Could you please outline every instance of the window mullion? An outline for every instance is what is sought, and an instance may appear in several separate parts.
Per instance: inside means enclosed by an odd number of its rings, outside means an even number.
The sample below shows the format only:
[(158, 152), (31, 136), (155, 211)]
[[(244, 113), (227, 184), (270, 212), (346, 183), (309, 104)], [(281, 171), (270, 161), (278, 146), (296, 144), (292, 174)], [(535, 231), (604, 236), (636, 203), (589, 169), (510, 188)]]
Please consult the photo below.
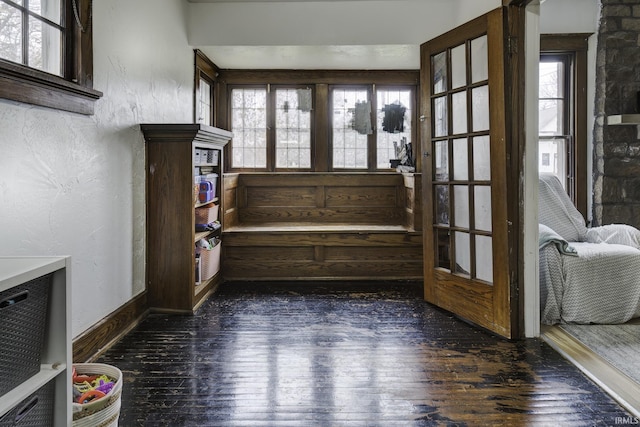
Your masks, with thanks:
[(377, 149), (376, 144), (378, 128), (377, 127), (377, 108), (376, 89), (376, 85), (374, 84), (368, 88), (371, 110), (370, 114), (373, 132), (368, 136), (367, 156), (368, 170), (371, 171), (375, 171), (377, 167)]
[(30, 0), (24, 0), (24, 8), (22, 11), (22, 64), (29, 66), (29, 48), (28, 50), (29, 42), (29, 25), (28, 2)]
[(276, 165), (276, 139), (275, 132), (276, 134), (275, 118), (276, 100), (275, 91), (272, 85), (268, 83), (267, 88), (266, 120), (267, 122), (267, 171), (275, 171)]

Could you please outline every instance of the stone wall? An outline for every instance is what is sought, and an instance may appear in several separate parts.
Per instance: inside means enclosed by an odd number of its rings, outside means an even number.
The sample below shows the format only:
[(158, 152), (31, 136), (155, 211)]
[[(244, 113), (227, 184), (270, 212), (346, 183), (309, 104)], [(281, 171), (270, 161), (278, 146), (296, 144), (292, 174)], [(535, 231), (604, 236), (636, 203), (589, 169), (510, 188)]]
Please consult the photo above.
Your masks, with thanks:
[(601, 0), (601, 17), (598, 37), (595, 106), (593, 182), (594, 186), (593, 213), (594, 225), (613, 223), (627, 223), (640, 228), (640, 127), (631, 125), (617, 126), (607, 126), (606, 116), (624, 113), (639, 113), (638, 96), (640, 89), (640, 0)]

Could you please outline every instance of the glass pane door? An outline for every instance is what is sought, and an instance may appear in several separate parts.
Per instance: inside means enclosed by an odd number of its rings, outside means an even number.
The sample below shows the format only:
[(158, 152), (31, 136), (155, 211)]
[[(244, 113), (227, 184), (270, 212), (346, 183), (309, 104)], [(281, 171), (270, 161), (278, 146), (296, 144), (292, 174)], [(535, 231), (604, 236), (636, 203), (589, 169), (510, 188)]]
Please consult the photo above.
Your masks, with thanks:
[(487, 35), (481, 35), (431, 56), (433, 82), (432, 109), (433, 113), (432, 128), (432, 180), (439, 183), (433, 187), (434, 213), (438, 251), (434, 252), (436, 266), (454, 274), (470, 279), (480, 280), (492, 285), (493, 279), (491, 205), (490, 122), (489, 109), (488, 54)]
[(511, 274), (513, 252), (510, 248), (508, 212), (509, 200), (507, 177), (507, 124), (512, 117), (506, 108), (506, 63), (509, 59), (505, 49), (505, 8), (499, 8), (421, 45), (421, 112), (426, 119), (421, 125), (423, 157), (422, 161), (424, 244), (424, 296), (426, 300), (467, 320), (509, 338), (516, 335), (518, 313), (512, 309), (516, 301), (512, 291)]

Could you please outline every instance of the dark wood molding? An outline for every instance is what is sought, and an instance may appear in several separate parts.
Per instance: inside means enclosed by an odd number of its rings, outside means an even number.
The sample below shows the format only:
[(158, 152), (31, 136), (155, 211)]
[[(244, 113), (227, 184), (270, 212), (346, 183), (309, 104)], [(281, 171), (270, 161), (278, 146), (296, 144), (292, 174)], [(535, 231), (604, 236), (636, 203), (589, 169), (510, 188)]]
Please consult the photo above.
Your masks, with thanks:
[(194, 49), (194, 77), (193, 100), (193, 122), (198, 123), (198, 104), (200, 85), (200, 79), (204, 78), (211, 86), (212, 93), (211, 106), (212, 111), (209, 112), (211, 119), (211, 123), (213, 126), (217, 126), (216, 113), (216, 99), (219, 97), (217, 81), (219, 73), (219, 69), (203, 52), (198, 49)]
[(227, 84), (262, 84), (267, 82), (273, 84), (362, 84), (415, 85), (419, 85), (419, 70), (221, 70), (219, 78)]
[(540, 50), (547, 52), (585, 51), (588, 49), (588, 39), (594, 33), (565, 33), (561, 34), (540, 34)]
[(80, 28), (75, 21), (75, 16), (68, 16), (73, 11), (68, 11), (67, 19), (74, 19), (67, 22), (73, 22), (74, 34), (73, 47), (76, 59), (76, 67), (72, 70), (67, 70), (73, 75), (67, 75), (68, 80), (75, 81), (80, 85), (87, 88), (93, 88), (93, 19), (92, 0), (76, 0), (80, 10), (78, 15), (84, 28)]
[(313, 167), (316, 172), (330, 171), (330, 131), (328, 123), (330, 123), (329, 118), (329, 86), (326, 84), (315, 84), (315, 101), (317, 107), (314, 116), (314, 130), (315, 144), (313, 145), (312, 162)]
[(530, 3), (533, 1), (531, 0), (503, 0), (502, 4), (504, 6), (525, 7)]
[(60, 78), (15, 64), (11, 64), (0, 60), (0, 98), (62, 110), (88, 115), (94, 114), (94, 103), (102, 96), (101, 92), (72, 83)]
[(87, 0), (78, 0), (79, 9), (79, 15), (83, 20), (83, 29), (78, 27), (71, 7), (67, 7), (64, 19), (67, 23), (67, 29), (61, 58), (64, 65), (63, 77), (51, 74), (23, 65), (0, 59), (0, 98), (66, 111), (88, 115), (92, 115), (94, 111), (94, 104), (103, 94), (99, 91), (93, 89), (93, 64), (91, 2)]
[(540, 34), (540, 48), (541, 54), (554, 54), (571, 56), (573, 62), (572, 77), (573, 82), (571, 103), (574, 107), (573, 121), (570, 125), (573, 130), (574, 146), (572, 162), (575, 166), (573, 180), (569, 182), (571, 194), (575, 205), (586, 219), (587, 215), (588, 196), (587, 187), (587, 154), (589, 150), (588, 144), (587, 101), (588, 40), (592, 33), (568, 33), (564, 34)]
[(181, 142), (186, 140), (193, 141), (201, 141), (223, 145), (227, 143), (232, 136), (232, 133), (226, 130), (213, 127), (201, 124), (141, 124), (140, 127), (144, 135), (146, 142), (160, 143), (165, 142)]
[(195, 66), (205, 72), (212, 80), (216, 80), (219, 73), (220, 68), (208, 58), (203, 52), (198, 49), (194, 49), (195, 59)]
[(511, 161), (508, 165), (509, 174), (507, 180), (508, 217), (510, 226), (509, 235), (509, 248), (512, 253), (509, 258), (511, 295), (510, 308), (514, 314), (511, 317), (512, 338), (520, 338), (524, 336), (524, 273), (524, 262), (525, 257), (524, 244), (524, 207), (522, 203), (524, 191), (524, 172), (526, 136), (525, 131), (525, 91), (525, 7), (528, 1), (514, 2), (507, 9), (506, 35), (513, 43), (508, 54), (509, 59), (506, 66), (507, 80), (507, 108), (510, 112), (510, 120), (507, 125), (507, 136), (510, 141), (507, 145), (508, 157)]
[(146, 291), (136, 296), (116, 310), (85, 331), (73, 341), (73, 362), (78, 363), (83, 363), (94, 359), (109, 348), (110, 346), (121, 338), (141, 321), (148, 314), (147, 301), (147, 295)]

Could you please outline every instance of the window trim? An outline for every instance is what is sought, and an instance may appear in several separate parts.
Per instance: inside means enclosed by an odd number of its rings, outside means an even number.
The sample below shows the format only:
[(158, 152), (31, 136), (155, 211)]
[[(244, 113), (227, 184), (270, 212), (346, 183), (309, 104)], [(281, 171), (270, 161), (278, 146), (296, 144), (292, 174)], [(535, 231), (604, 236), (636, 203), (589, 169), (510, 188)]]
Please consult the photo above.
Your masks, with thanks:
[[(369, 172), (380, 171), (375, 167), (377, 163), (375, 159), (376, 152), (375, 148), (376, 140), (376, 122), (376, 103), (374, 85), (368, 84), (333, 84), (329, 86), (329, 101), (328, 105), (329, 111), (327, 126), (329, 131), (328, 149), (329, 155), (329, 170), (337, 172)], [(371, 111), (370, 115), (373, 132), (367, 135), (367, 166), (364, 168), (336, 168), (334, 164), (334, 155), (333, 118), (334, 90), (347, 90), (366, 91), (371, 107)]]
[[(372, 111), (374, 123), (374, 139), (372, 145), (372, 150), (375, 150), (374, 156), (372, 160), (372, 166), (375, 171), (386, 171), (387, 169), (377, 168), (377, 155), (378, 151), (377, 142), (378, 131), (377, 116), (377, 112), (380, 107), (378, 104), (378, 91), (399, 91), (408, 90), (412, 92), (409, 106), (406, 107), (411, 111), (411, 115), (407, 116), (411, 123), (411, 141), (414, 159), (414, 163), (417, 163), (415, 157), (417, 152), (415, 150), (418, 144), (417, 135), (417, 130), (418, 124), (416, 115), (417, 99), (419, 88), (414, 86), (398, 84), (381, 84), (377, 85), (374, 85), (372, 95)], [(388, 170), (394, 170), (390, 165)], [(417, 168), (417, 164), (413, 166)]]
[(0, 98), (30, 104), (66, 111), (88, 115), (94, 114), (95, 101), (99, 99), (103, 94), (93, 88), (93, 67), (92, 16), (91, 0), (76, 0), (79, 8), (79, 16), (88, 17), (84, 32), (76, 25), (70, 0), (61, 0), (65, 11), (62, 17), (64, 23), (71, 23), (66, 33), (61, 61), (64, 65), (63, 77), (58, 76), (6, 60), (0, 59)]
[(193, 117), (193, 123), (198, 123), (199, 94), (201, 78), (207, 81), (210, 85), (210, 120), (211, 126), (217, 126), (217, 106), (215, 103), (218, 97), (216, 92), (217, 88), (217, 80), (219, 73), (219, 69), (203, 52), (198, 49), (194, 49), (194, 67), (195, 71), (194, 76)]
[(271, 124), (270, 117), (270, 112), (271, 108), (270, 103), (270, 92), (268, 84), (252, 84), (246, 85), (242, 84), (236, 85), (227, 85), (227, 114), (229, 122), (227, 128), (233, 133), (232, 122), (232, 91), (235, 89), (264, 89), (266, 92), (266, 124), (267, 128), (265, 134), (267, 143), (266, 152), (266, 166), (263, 168), (233, 167), (233, 136), (227, 145), (228, 149), (227, 160), (228, 165), (225, 165), (225, 170), (243, 172), (270, 172), (274, 170), (273, 168), (275, 159), (271, 159), (271, 151), (275, 152), (275, 148), (270, 148), (270, 128)]
[(570, 84), (568, 88), (571, 92), (569, 99), (573, 108), (572, 118), (567, 117), (570, 133), (573, 137), (573, 150), (569, 146), (567, 154), (569, 175), (567, 183), (567, 189), (577, 209), (587, 218), (587, 153), (588, 149), (587, 126), (587, 58), (588, 40), (592, 33), (569, 33), (565, 34), (540, 34), (540, 55), (569, 55), (571, 68)]
[[(312, 89), (314, 102), (312, 137), (312, 172), (332, 172), (330, 146), (329, 87), (333, 85), (350, 86), (376, 86), (382, 88), (407, 88), (413, 91), (412, 127), (413, 153), (420, 153), (420, 144), (418, 133), (417, 107), (418, 103), (420, 77), (419, 70), (229, 70), (221, 69), (217, 84), (219, 97), (216, 105), (218, 109), (216, 114), (221, 128), (231, 129), (230, 106), (230, 88), (287, 85), (301, 85)], [(273, 169), (232, 168), (231, 161), (233, 141), (225, 147), (225, 170), (229, 172), (273, 172)], [(396, 172), (391, 169), (377, 169), (355, 169), (359, 172)], [(349, 171), (346, 169), (339, 169), (338, 171)], [(300, 171), (298, 168), (290, 171)]]
[(315, 154), (316, 150), (315, 137), (315, 110), (313, 107), (310, 113), (310, 159), (310, 167), (306, 168), (285, 168), (277, 167), (277, 160), (276, 115), (277, 111), (276, 100), (276, 91), (279, 89), (311, 89), (312, 105), (315, 105), (315, 88), (313, 85), (295, 84), (270, 84), (268, 88), (267, 97), (267, 161), (268, 169), (278, 172), (311, 172), (314, 168)]

